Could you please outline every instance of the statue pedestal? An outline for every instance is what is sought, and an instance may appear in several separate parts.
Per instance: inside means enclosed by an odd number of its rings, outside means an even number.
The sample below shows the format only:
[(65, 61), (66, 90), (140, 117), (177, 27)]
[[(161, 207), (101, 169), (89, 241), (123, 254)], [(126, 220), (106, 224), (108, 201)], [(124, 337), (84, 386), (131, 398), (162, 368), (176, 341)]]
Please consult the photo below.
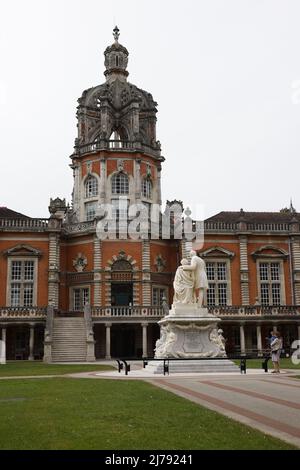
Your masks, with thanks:
[[(224, 345), (221, 338), (218, 334), (218, 325), (221, 319), (209, 313), (207, 308), (201, 308), (194, 304), (183, 304), (175, 303), (172, 307), (168, 315), (158, 322), (161, 329), (160, 339), (156, 342), (155, 359), (164, 358), (186, 359), (201, 358), (226, 358), (226, 353)], [(238, 367), (231, 361), (223, 359), (221, 360), (198, 360), (169, 361), (169, 372), (234, 372), (238, 371)], [(151, 370), (155, 373), (162, 373), (163, 369), (163, 362), (154, 361), (147, 366), (147, 370)]]

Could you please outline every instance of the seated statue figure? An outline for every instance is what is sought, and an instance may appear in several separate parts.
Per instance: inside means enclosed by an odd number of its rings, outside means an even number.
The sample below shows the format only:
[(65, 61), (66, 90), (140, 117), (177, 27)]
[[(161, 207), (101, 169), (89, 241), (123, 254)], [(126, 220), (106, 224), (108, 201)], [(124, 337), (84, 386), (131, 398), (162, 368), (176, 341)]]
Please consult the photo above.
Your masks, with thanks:
[(194, 286), (194, 273), (191, 271), (185, 271), (183, 267), (189, 264), (188, 260), (184, 258), (181, 261), (181, 265), (177, 268), (173, 284), (174, 288), (174, 295), (173, 302), (174, 304), (179, 303), (186, 304), (190, 304), (195, 302)]

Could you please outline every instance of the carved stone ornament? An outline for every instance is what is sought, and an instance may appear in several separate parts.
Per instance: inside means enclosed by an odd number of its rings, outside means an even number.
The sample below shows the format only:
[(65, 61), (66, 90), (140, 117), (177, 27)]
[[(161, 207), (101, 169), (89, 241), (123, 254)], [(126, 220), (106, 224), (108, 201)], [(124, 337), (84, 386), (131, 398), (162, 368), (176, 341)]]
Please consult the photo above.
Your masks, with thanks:
[(82, 272), (85, 268), (87, 265), (87, 259), (82, 253), (78, 253), (77, 257), (73, 260), (73, 265), (77, 272)]
[(161, 256), (163, 255), (160, 254), (156, 256), (155, 265), (157, 269), (158, 272), (162, 272), (165, 268), (167, 263), (166, 264), (166, 260)]
[(118, 159), (117, 164), (118, 171), (123, 171), (124, 169), (124, 160), (122, 159)]

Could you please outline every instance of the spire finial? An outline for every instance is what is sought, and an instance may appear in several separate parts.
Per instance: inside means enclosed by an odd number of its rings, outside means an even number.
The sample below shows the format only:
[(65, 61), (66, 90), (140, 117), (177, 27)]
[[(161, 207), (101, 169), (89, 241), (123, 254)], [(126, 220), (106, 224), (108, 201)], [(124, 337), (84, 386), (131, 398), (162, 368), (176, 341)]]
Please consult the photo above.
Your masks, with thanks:
[(120, 35), (119, 29), (116, 25), (115, 28), (113, 30), (113, 35), (116, 42), (118, 42), (118, 39)]
[(293, 208), (292, 198), (290, 198), (290, 211), (291, 213), (295, 213), (296, 211), (294, 207)]

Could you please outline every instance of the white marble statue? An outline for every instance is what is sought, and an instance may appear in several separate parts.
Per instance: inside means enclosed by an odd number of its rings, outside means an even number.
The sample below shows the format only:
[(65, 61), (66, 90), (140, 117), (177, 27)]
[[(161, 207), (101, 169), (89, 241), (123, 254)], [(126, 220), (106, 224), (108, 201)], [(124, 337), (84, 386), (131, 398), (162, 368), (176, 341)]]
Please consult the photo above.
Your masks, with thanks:
[(189, 261), (185, 258), (181, 260), (181, 265), (177, 268), (173, 284), (174, 288), (174, 293), (173, 304), (179, 303), (184, 304), (190, 304), (195, 302), (194, 285), (194, 273), (191, 271), (185, 271), (183, 267), (189, 265)]
[(183, 265), (183, 270), (188, 271), (192, 271), (194, 274), (194, 285), (193, 287), (195, 292), (195, 296), (199, 307), (203, 306), (204, 297), (205, 293), (208, 288), (208, 282), (206, 273), (206, 269), (204, 260), (198, 256), (194, 250), (191, 250), (190, 254), (191, 256), (191, 265)]

